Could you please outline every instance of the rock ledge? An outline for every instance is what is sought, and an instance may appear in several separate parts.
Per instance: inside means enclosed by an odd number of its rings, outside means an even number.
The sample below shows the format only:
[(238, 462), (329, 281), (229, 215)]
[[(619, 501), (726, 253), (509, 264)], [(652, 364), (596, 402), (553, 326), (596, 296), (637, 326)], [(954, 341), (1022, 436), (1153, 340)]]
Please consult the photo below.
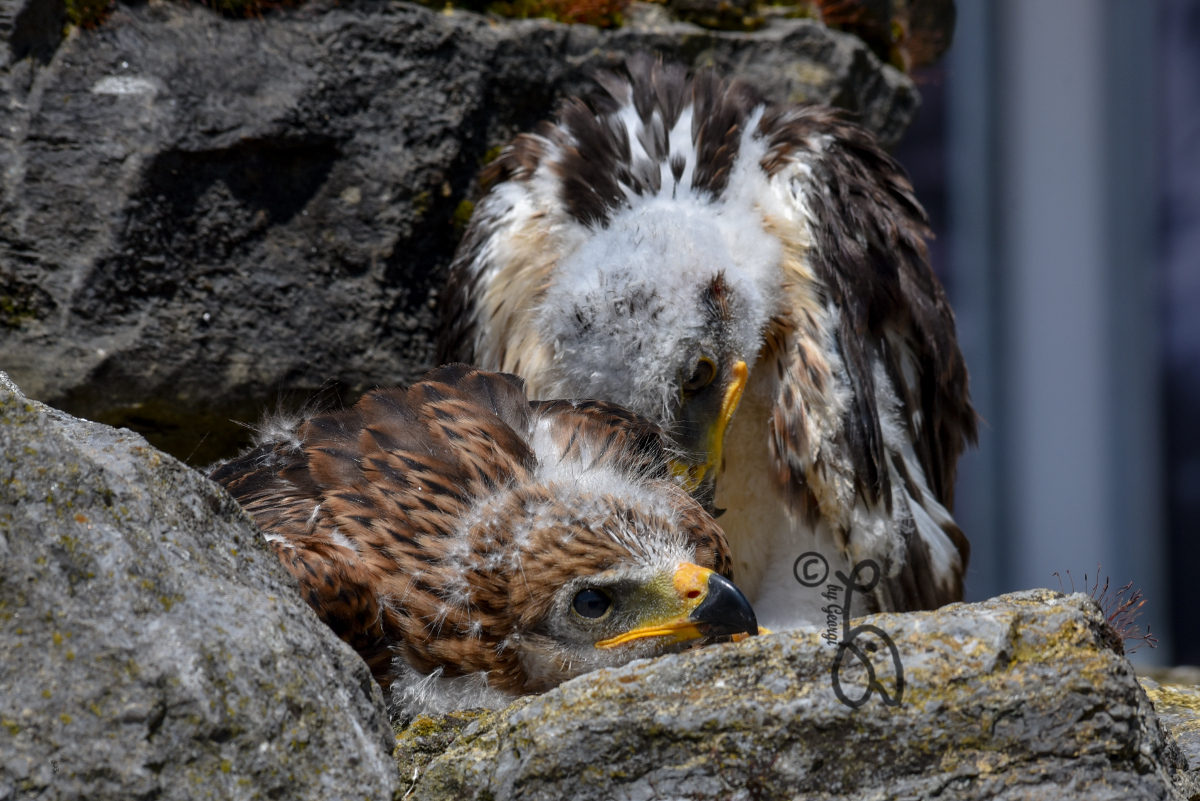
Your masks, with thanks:
[[(840, 703), (830, 684), (834, 650), (815, 632), (783, 633), (593, 673), (498, 713), (420, 719), (399, 734), (398, 759), (402, 780), (414, 776), (412, 799), (651, 799), (866, 799), (1179, 799), (1197, 792), (1179, 747), (1163, 730), (1129, 662), (1105, 645), (1109, 633), (1089, 597), (1040, 590), (1008, 595), (980, 604), (957, 604), (932, 612), (866, 618), (889, 634), (900, 653), (906, 685), (900, 707), (885, 706), (876, 694), (857, 710)], [(884, 684), (892, 687), (885, 644), (879, 642), (873, 660)], [(865, 686), (865, 669), (843, 670), (843, 684)]]

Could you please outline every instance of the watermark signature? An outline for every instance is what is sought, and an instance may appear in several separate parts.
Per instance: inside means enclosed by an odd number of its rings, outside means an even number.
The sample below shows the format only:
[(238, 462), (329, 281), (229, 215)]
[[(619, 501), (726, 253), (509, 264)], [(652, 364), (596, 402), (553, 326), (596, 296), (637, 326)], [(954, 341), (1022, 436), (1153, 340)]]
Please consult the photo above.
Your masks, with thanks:
[[(864, 705), (876, 691), (885, 705), (896, 707), (901, 706), (904, 688), (903, 668), (897, 648), (889, 636), (877, 626), (866, 624), (850, 627), (850, 619), (853, 593), (867, 594), (874, 590), (881, 577), (881, 570), (877, 562), (868, 559), (855, 564), (848, 577), (838, 570), (834, 575), (840, 584), (828, 583), (829, 567), (825, 558), (818, 552), (806, 552), (794, 562), (793, 575), (802, 586), (815, 589), (825, 583), (825, 592), (820, 595), (830, 603), (820, 608), (826, 615), (827, 629), (821, 636), (831, 646), (836, 645), (837, 650), (831, 671), (833, 689), (840, 701), (855, 710)], [(895, 672), (895, 690), (892, 694), (878, 679), (868, 654), (879, 650), (869, 639), (861, 646), (856, 642), (862, 635), (873, 635), (879, 638), (889, 650)], [(865, 692), (857, 698), (851, 698), (843, 688), (840, 674), (849, 654), (853, 655), (867, 671), (867, 684)], [(864, 584), (860, 580), (860, 573), (869, 573), (870, 577)], [(841, 620), (841, 634), (839, 639), (837, 629), (839, 616)]]

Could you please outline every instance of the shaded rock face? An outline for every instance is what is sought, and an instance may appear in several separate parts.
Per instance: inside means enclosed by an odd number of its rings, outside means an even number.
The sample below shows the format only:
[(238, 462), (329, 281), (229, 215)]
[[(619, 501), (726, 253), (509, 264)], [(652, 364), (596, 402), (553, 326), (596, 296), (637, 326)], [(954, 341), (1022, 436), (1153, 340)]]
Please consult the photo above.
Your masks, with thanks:
[[(885, 705), (876, 691), (857, 709), (840, 701), (830, 683), (835, 651), (815, 632), (783, 633), (592, 673), (498, 713), (419, 719), (401, 733), (397, 752), (401, 777), (413, 786), (412, 799), (508, 798), (539, 799), (865, 799), (1164, 799), (1189, 797), (1194, 791), (1180, 747), (1164, 733), (1128, 661), (1106, 646), (1107, 633), (1097, 608), (1087, 596), (1030, 591), (974, 605), (954, 604), (936, 612), (872, 616), (860, 622), (876, 625), (893, 639), (906, 681), (900, 706)], [(886, 642), (872, 634), (856, 640), (874, 664), (881, 687), (894, 697), (897, 687)], [(852, 657), (839, 675), (847, 696), (856, 701), (866, 688), (866, 670)]]
[(27, 400), (4, 378), (0, 393), (0, 732), (0, 799), (32, 797), (51, 799), (205, 798), (388, 799), (397, 784), (381, 693), (358, 656), (327, 629), (298, 597), (297, 589), (247, 517), (222, 489), (131, 433), (79, 420)]
[(608, 31), (536, 21), (506, 23), (467, 13), (445, 14), (398, 2), (311, 4), (258, 19), (228, 19), (194, 3), (121, 4), (97, 30), (74, 30), (59, 44), (43, 17), (60, 7), (52, 0), (6, 0), (0, 11), (13, 61), (0, 74), (0, 363), (30, 396), (89, 419), (132, 427), (158, 446), (196, 465), (234, 454), (249, 436), (229, 419), (255, 421), (264, 409), (323, 388), (347, 402), (373, 386), (410, 382), (432, 366), (437, 290), (478, 191), (475, 175), (500, 145), (550, 114), (559, 98), (590, 88), (588, 74), (648, 48), (693, 66), (709, 65), (757, 83), (771, 99), (826, 102), (848, 109), (889, 143), (898, 140), (919, 103), (910, 79), (878, 60), (861, 41), (808, 20), (778, 20), (755, 34), (715, 32), (680, 23)]

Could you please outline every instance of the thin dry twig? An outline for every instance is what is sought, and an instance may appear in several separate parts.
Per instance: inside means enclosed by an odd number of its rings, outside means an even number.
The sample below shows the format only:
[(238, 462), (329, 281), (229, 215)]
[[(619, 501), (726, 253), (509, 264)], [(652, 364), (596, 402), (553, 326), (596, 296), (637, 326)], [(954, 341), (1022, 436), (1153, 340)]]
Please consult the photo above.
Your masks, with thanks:
[[(1149, 624), (1143, 634), (1137, 621), (1146, 602), (1142, 590), (1132, 591), (1133, 581), (1115, 590), (1110, 592), (1110, 578), (1107, 576), (1102, 587), (1099, 582), (1100, 564), (1089, 587), (1089, 577), (1085, 572), (1083, 589), (1099, 606), (1109, 626), (1121, 640), (1126, 654), (1131, 654), (1144, 645), (1153, 648), (1157, 647), (1158, 639), (1151, 634)], [(1076, 592), (1073, 578), (1068, 570), (1066, 572), (1072, 588), (1071, 593)], [(1065, 594), (1060, 573), (1056, 572), (1052, 574), (1059, 579), (1060, 587)]]

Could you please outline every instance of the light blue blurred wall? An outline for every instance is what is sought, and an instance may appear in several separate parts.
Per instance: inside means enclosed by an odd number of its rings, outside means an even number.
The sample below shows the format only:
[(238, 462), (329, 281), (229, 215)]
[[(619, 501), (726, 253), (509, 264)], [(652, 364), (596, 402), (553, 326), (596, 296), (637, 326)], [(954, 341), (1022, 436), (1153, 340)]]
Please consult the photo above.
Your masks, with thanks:
[(1059, 586), (1053, 573), (1070, 570), (1079, 588), (1084, 574), (1110, 576), (1117, 587), (1131, 580), (1150, 598), (1145, 619), (1161, 642), (1158, 651), (1140, 650), (1141, 661), (1170, 661), (1171, 651), (1162, 486), (1160, 372), (1156, 296), (1158, 272), (1157, 228), (1155, 35), (1158, 3), (1151, 0), (958, 0), (958, 28), (946, 68), (949, 250), (953, 272), (952, 293), (977, 405), (986, 421), (979, 449), (961, 462), (957, 514), (974, 547), (967, 594), (975, 600), (1013, 589)]
[(1163, 262), (1160, 287), (1163, 338), (1165, 414), (1168, 511), (1176, 662), (1200, 665), (1200, 615), (1196, 614), (1195, 590), (1200, 569), (1200, 0), (1160, 0), (1159, 38), (1161, 149), (1159, 156), (1161, 219), (1160, 231)]

